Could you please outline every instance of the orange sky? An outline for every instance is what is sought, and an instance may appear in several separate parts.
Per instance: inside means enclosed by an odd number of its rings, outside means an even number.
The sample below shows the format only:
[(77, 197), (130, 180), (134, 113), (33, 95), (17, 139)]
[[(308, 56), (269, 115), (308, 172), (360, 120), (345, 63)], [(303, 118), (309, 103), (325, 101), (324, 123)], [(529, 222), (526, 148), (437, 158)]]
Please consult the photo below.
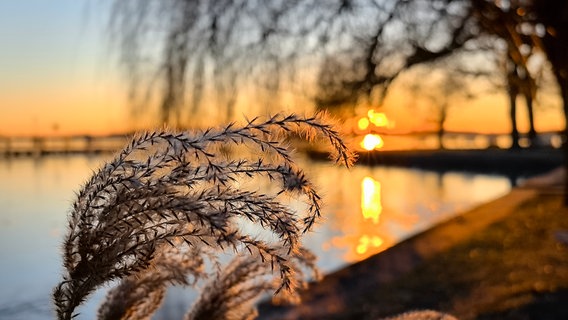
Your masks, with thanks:
[[(508, 97), (503, 93), (490, 95), (486, 95), (471, 101), (464, 101), (449, 109), (445, 129), (449, 131), (457, 131), (491, 133), (508, 133), (511, 127), (509, 117)], [(397, 129), (404, 130), (417, 130), (426, 129), (434, 124), (427, 122), (427, 108), (418, 106), (413, 97), (401, 93), (387, 98), (386, 105), (383, 111), (396, 122)], [(537, 131), (561, 130), (565, 124), (562, 117), (560, 101), (555, 97), (549, 97), (542, 100), (547, 102), (536, 105), (535, 112), (535, 124)], [(524, 102), (519, 98), (517, 105), (518, 112), (517, 118), (520, 131), (528, 131), (528, 117)]]
[(128, 114), (124, 101), (121, 97), (122, 93), (112, 89), (107, 84), (71, 78), (67, 81), (58, 81), (39, 84), (19, 84), (0, 94), (0, 135), (17, 135), (88, 134), (100, 134), (125, 131), (132, 125), (127, 122)]
[(100, 30), (104, 30), (97, 14), (88, 15), (86, 11), (87, 0), (60, 0), (52, 1), (32, 0), (0, 1), (0, 135), (33, 135), (86, 133), (93, 134), (118, 131), (124, 131), (127, 117), (123, 95), (113, 84), (117, 83), (117, 77), (109, 63), (110, 55), (105, 54), (105, 44)]
[[(85, 19), (85, 0), (56, 0), (48, 2), (40, 0), (23, 0), (11, 2), (0, 2), (0, 135), (38, 135), (99, 134), (122, 132), (150, 125), (152, 118), (150, 114), (143, 118), (146, 123), (137, 123), (131, 116), (126, 99), (125, 86), (120, 84), (115, 58), (109, 51), (105, 30), (104, 19), (96, 14), (86, 14), (91, 18)], [(507, 101), (505, 95), (492, 95), (450, 109), (446, 130), (490, 132), (508, 132), (510, 127), (507, 115)], [(381, 111), (386, 113), (400, 130), (418, 130), (426, 128), (426, 111), (410, 95), (393, 90)], [(537, 108), (536, 130), (559, 130), (563, 127), (558, 99), (547, 99), (546, 108)], [(522, 103), (519, 118), (521, 129), (526, 130), (527, 124)], [(234, 113), (239, 116), (255, 111), (248, 106)]]
[[(42, 135), (91, 134), (119, 133), (138, 127), (148, 127), (151, 123), (138, 124), (133, 120), (123, 89), (113, 81), (108, 83), (86, 76), (87, 79), (71, 78), (67, 81), (48, 82), (32, 85), (14, 83), (2, 86), (4, 90), (0, 93), (0, 135), (15, 135), (19, 136)], [(492, 133), (504, 133), (510, 130), (505, 97), (489, 97), (470, 104), (452, 108), (446, 124), (446, 130)], [(403, 131), (423, 130), (433, 126), (425, 120), (427, 114), (418, 108), (414, 108), (402, 97), (391, 97), (385, 107), (381, 109), (395, 124), (395, 129)], [(564, 124), (558, 107), (547, 109), (537, 109), (536, 122), (537, 130), (560, 130)], [(521, 130), (526, 131), (528, 127), (524, 105), (520, 104), (518, 119)]]

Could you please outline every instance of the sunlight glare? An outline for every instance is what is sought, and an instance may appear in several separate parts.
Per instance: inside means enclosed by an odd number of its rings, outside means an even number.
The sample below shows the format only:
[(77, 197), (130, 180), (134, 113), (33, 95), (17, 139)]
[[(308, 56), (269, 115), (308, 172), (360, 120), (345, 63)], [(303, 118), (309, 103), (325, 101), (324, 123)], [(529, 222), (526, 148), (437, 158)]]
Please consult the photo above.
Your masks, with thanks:
[(361, 147), (366, 150), (371, 151), (375, 149), (379, 149), (383, 147), (384, 143), (383, 139), (380, 136), (376, 134), (366, 134), (360, 144)]

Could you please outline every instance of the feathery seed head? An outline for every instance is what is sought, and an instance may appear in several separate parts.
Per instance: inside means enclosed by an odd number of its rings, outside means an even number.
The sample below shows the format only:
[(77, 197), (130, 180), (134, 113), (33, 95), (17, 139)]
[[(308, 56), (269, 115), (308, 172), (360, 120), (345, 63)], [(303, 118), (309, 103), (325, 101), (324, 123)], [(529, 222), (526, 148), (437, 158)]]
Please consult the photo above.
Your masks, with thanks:
[[(59, 319), (71, 319), (77, 306), (93, 291), (112, 280), (122, 281), (109, 295), (99, 314), (100, 318), (114, 318), (118, 313), (123, 318), (148, 317), (161, 302), (166, 285), (173, 283), (189, 284), (189, 277), (195, 280), (204, 277), (202, 266), (206, 259), (216, 262), (215, 252), (227, 248), (249, 253), (249, 260), (239, 257), (235, 263), (250, 269), (250, 275), (235, 273), (220, 277), (222, 291), (211, 283), (210, 298), (224, 294), (252, 301), (258, 296), (252, 294), (251, 288), (292, 294), (302, 284), (301, 265), (314, 269), (313, 256), (300, 246), (301, 233), (309, 231), (320, 215), (321, 199), (304, 173), (294, 162), (290, 148), (284, 142), (283, 137), (294, 133), (311, 141), (320, 137), (330, 144), (334, 161), (350, 166), (355, 158), (334, 128), (322, 120), (322, 114), (311, 117), (292, 115), (274, 115), (263, 122), (256, 118), (241, 126), (230, 124), (223, 128), (194, 132), (156, 131), (139, 134), (109, 162), (103, 165), (87, 182), (78, 193), (69, 216), (69, 230), (64, 240), (63, 253), (65, 272), (53, 295)], [(273, 243), (257, 239), (238, 226), (237, 219), (245, 219), (273, 233), (278, 240)], [(261, 193), (256, 189), (242, 187), (240, 181), (247, 180), (266, 180), (273, 184), (280, 181), (274, 193)], [(282, 200), (282, 194), (305, 198), (309, 205), (303, 218)], [(275, 272), (280, 279), (276, 288), (271, 280), (248, 285), (250, 277), (263, 277)], [(245, 148), (238, 155), (238, 159), (232, 159), (231, 147)], [(254, 314), (253, 309), (246, 307), (242, 317)], [(222, 306), (236, 308), (240, 304), (226, 302)], [(211, 310), (202, 306), (196, 310)]]

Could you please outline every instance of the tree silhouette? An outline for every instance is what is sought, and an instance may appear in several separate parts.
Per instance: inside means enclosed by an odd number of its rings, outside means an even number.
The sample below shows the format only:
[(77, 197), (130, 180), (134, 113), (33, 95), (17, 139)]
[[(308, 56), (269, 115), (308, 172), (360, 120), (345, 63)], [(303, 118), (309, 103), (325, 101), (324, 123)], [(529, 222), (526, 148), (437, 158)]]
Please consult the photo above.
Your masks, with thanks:
[(445, 59), (434, 66), (427, 68), (423, 68), (417, 72), (417, 75), (409, 88), (414, 95), (424, 97), (429, 106), (427, 114), (426, 120), (434, 124), (438, 141), (439, 149), (445, 149), (443, 138), (446, 132), (445, 128), (449, 110), (457, 106), (461, 99), (466, 98), (471, 98), (477, 94), (470, 90), (471, 81), (477, 79), (476, 75), (471, 73), (466, 70), (453, 70), (447, 66), (457, 66), (455, 56), (450, 59)]
[[(303, 0), (285, 1), (277, 0), (255, 1), (233, 0), (208, 1), (202, 0), (171, 0), (156, 2), (147, 0), (115, 1), (111, 24), (117, 32), (116, 43), (120, 46), (125, 69), (131, 76), (131, 96), (136, 105), (143, 105), (148, 101), (159, 101), (162, 121), (179, 124), (196, 112), (206, 96), (213, 96), (224, 109), (223, 114), (230, 119), (241, 94), (252, 85), (263, 90), (276, 91), (288, 83), (299, 83), (300, 92), (313, 98), (318, 107), (345, 112), (346, 108), (362, 101), (368, 105), (380, 105), (394, 80), (404, 72), (418, 65), (430, 64), (469, 48), (480, 39), (490, 39), (490, 46), (480, 50), (495, 49), (505, 42), (506, 65), (503, 70), (510, 102), (513, 146), (517, 146), (519, 133), (516, 127), (517, 95), (524, 96), (529, 112), (529, 139), (536, 137), (532, 108), (537, 89), (535, 76), (528, 65), (530, 57), (537, 52), (543, 52), (549, 62), (560, 89), (565, 117), (568, 121), (568, 64), (565, 54), (568, 50), (568, 4), (562, 1), (511, 0), (507, 1), (485, 0), (414, 0), (398, 1), (376, 0), (333, 0), (325, 1)], [(303, 82), (317, 74), (315, 93)]]
[(533, 107), (533, 103), (536, 93), (536, 82), (527, 65), (529, 58), (533, 51), (531, 44), (531, 35), (518, 32), (517, 27), (517, 12), (511, 13), (507, 10), (503, 10), (496, 2), (480, 1), (475, 0), (471, 2), (476, 16), (483, 31), (490, 35), (495, 36), (504, 42), (505, 48), (503, 54), (505, 58), (502, 72), (505, 74), (506, 90), (509, 97), (512, 148), (519, 148), (519, 140), (520, 136), (518, 131), (516, 118), (517, 112), (517, 97), (520, 95), (525, 98), (529, 119), (529, 138), (534, 145), (536, 135), (536, 131), (534, 126)]
[[(253, 85), (272, 92), (281, 87), (284, 80), (293, 76), (300, 65), (304, 66), (313, 64), (306, 58), (315, 54), (329, 42), (330, 26), (327, 21), (337, 9), (335, 1), (316, 3), (304, 0), (297, 1), (181, 0), (154, 1), (142, 0), (127, 1), (117, 0), (113, 4), (110, 26), (113, 31), (113, 42), (119, 49), (122, 66), (129, 78), (131, 99), (136, 111), (148, 106), (148, 102), (158, 102), (161, 121), (177, 126), (198, 111), (207, 96), (215, 97), (212, 102), (224, 108), (223, 115), (232, 121), (236, 101), (240, 92)], [(302, 19), (304, 12), (309, 12), (309, 19)]]
[(568, 144), (566, 140), (568, 136), (568, 61), (566, 58), (566, 52), (568, 52), (568, 3), (561, 1), (544, 0), (540, 1), (533, 0), (529, 9), (530, 15), (525, 15), (527, 20), (531, 19), (533, 24), (540, 25), (544, 28), (545, 32), (538, 42), (541, 46), (552, 66), (553, 72), (559, 86), (562, 98), (565, 122), (563, 152), (564, 150), (564, 167), (567, 173), (565, 175), (565, 191), (564, 204), (568, 206)]
[[(368, 104), (380, 104), (392, 82), (403, 72), (417, 65), (432, 62), (454, 54), (477, 37), (491, 35), (505, 38), (513, 22), (508, 23), (508, 27), (502, 27), (499, 14), (482, 14), (486, 8), (464, 0), (456, 1), (388, 1), (352, 0), (317, 2), (307, 0), (287, 1), (244, 1), (230, 0), (210, 2), (195, 0), (172, 0), (157, 4), (147, 1), (115, 1), (111, 24), (116, 32), (125, 69), (131, 76), (131, 96), (136, 105), (143, 106), (153, 94), (158, 96), (162, 121), (175, 124), (197, 112), (207, 91), (213, 93), (227, 118), (232, 119), (239, 92), (251, 81), (257, 86), (276, 92), (289, 75), (292, 79), (301, 68), (317, 70), (317, 91), (311, 95), (317, 107), (344, 112), (362, 99)], [(512, 55), (515, 68), (526, 61), (518, 54)]]
[[(281, 88), (286, 79), (298, 80), (300, 70), (319, 71), (317, 92), (311, 95), (320, 107), (332, 109), (340, 108), (361, 98), (369, 98), (376, 103), (384, 97), (387, 88), (400, 73), (416, 65), (449, 55), (471, 38), (470, 8), (461, 1), (357, 1), (341, 0), (318, 2), (310, 0), (282, 1), (228, 1), (172, 0), (156, 3), (146, 0), (114, 2), (111, 26), (116, 32), (115, 43), (119, 46), (124, 69), (130, 75), (130, 95), (135, 106), (142, 107), (149, 101), (158, 100), (162, 121), (174, 124), (196, 112), (205, 95), (210, 91), (219, 99), (218, 103), (225, 106), (225, 117), (232, 118), (237, 94), (251, 82), (265, 89), (274, 90)], [(343, 66), (341, 75), (336, 73), (338, 66)], [(413, 14), (417, 12), (422, 14), (417, 20)]]

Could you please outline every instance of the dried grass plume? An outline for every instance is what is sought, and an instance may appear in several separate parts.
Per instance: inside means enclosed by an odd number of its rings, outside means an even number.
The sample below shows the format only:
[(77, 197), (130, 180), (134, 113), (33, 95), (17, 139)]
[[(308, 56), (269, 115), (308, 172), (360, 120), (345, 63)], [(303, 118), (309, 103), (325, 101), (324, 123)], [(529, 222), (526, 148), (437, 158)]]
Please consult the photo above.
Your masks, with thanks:
[[(247, 319), (255, 315), (254, 302), (259, 292), (272, 291), (285, 298), (305, 283), (303, 268), (314, 269), (313, 256), (301, 246), (301, 235), (311, 229), (321, 214), (321, 199), (312, 184), (295, 162), (286, 140), (291, 136), (311, 141), (325, 141), (330, 147), (332, 160), (350, 166), (355, 158), (336, 131), (320, 114), (310, 117), (293, 115), (276, 115), (265, 120), (253, 119), (240, 126), (233, 123), (221, 128), (194, 132), (155, 131), (136, 135), (124, 149), (92, 175), (78, 193), (68, 218), (68, 229), (63, 246), (63, 280), (54, 288), (53, 297), (58, 318), (67, 320), (75, 317), (77, 308), (95, 290), (112, 281), (120, 281), (110, 292), (98, 315), (100, 319), (149, 319), (163, 299), (166, 287), (171, 284), (192, 285), (208, 276), (207, 267), (220, 265), (216, 253), (227, 249), (238, 254), (227, 270), (220, 267), (214, 280), (208, 284), (186, 319)], [(243, 226), (243, 221), (262, 228), (274, 236), (274, 242), (253, 236)], [(291, 198), (305, 200), (305, 212), (297, 212), (286, 202)], [(260, 188), (263, 182), (272, 187)]]

